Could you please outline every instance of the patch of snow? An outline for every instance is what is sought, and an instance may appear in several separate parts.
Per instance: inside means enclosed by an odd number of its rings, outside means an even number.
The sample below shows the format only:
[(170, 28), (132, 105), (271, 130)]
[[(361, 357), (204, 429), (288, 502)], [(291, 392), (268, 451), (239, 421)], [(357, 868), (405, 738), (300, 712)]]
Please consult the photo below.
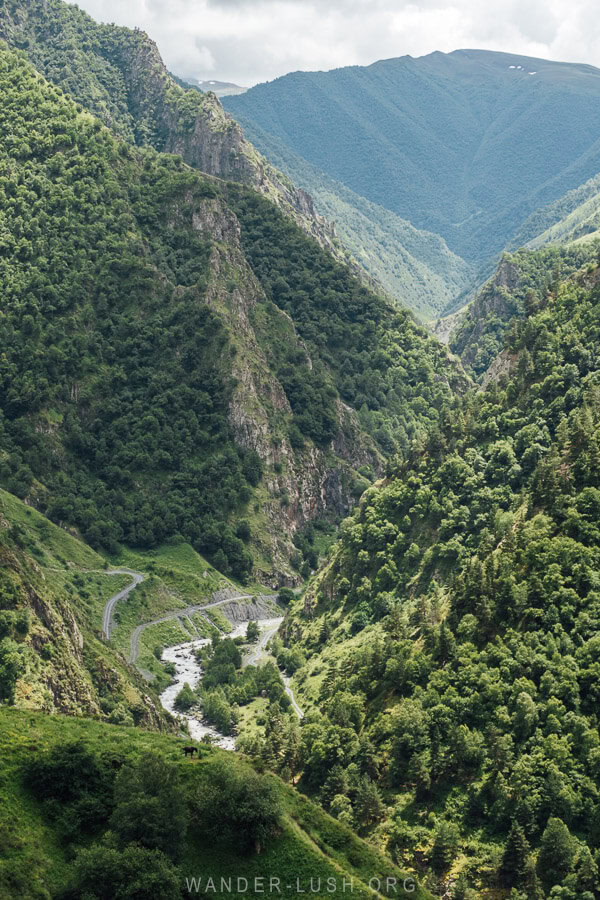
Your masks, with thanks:
[(535, 71), (531, 72), (528, 72), (529, 76), (534, 75), (538, 73)]
[(509, 69), (515, 69), (516, 67), (515, 65), (511, 65), (510, 64)]

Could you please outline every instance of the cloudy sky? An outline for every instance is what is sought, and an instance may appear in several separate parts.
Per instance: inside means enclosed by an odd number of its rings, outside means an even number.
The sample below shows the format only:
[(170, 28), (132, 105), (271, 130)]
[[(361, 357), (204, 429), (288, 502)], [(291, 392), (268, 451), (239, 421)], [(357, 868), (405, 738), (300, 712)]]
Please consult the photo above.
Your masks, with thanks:
[(231, 0), (78, 0), (78, 4), (99, 20), (144, 28), (157, 42), (169, 69), (183, 76), (231, 81), (248, 86), (296, 70), (328, 69), (351, 64), (368, 64), (380, 59), (409, 54), (416, 57), (435, 50), (448, 51), (461, 48), (486, 48), (573, 62), (586, 62), (600, 67), (600, 21), (596, 0), (412, 0)]

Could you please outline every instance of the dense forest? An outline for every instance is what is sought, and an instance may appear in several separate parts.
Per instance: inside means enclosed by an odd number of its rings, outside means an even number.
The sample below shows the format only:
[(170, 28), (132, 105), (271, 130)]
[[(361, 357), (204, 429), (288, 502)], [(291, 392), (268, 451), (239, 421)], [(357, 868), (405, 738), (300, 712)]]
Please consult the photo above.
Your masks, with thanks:
[(0, 5), (0, 38), (27, 58), (38, 72), (99, 119), (115, 134), (130, 143), (181, 156), (187, 164), (205, 173), (247, 184), (272, 200), (290, 217), (342, 262), (348, 262), (349, 253), (335, 238), (333, 228), (315, 212), (310, 198), (270, 164), (245, 138), (239, 125), (226, 113), (215, 95), (191, 89), (169, 73), (153, 40), (142, 30), (97, 22), (76, 5), (59, 0), (7, 0)]
[(525, 249), (503, 254), (496, 273), (480, 291), (465, 311), (460, 314), (459, 322), (451, 334), (449, 343), (450, 349), (460, 357), (466, 369), (480, 382), (505, 346), (505, 338), (514, 320), (532, 313), (543, 303), (547, 293), (561, 281), (575, 274), (584, 266), (589, 265), (592, 272), (598, 259), (598, 245), (592, 241), (584, 243), (567, 243), (563, 246), (558, 245), (545, 247), (535, 252)]
[[(298, 752), (303, 783), (338, 817), (384, 841), (398, 859), (419, 869), (425, 861), (433, 870), (429, 885), (453, 884), (452, 897), (474, 897), (495, 887), (519, 897), (588, 898), (597, 896), (599, 851), (597, 654), (600, 607), (598, 602), (600, 471), (599, 268), (592, 264), (576, 278), (556, 282), (514, 322), (507, 336), (507, 350), (517, 360), (512, 374), (447, 405), (436, 428), (405, 459), (391, 464), (386, 482), (367, 491), (355, 515), (344, 522), (330, 560), (288, 617), (286, 635), (300, 663), (295, 682), (314, 707), (304, 720)], [(268, 741), (254, 752), (273, 756)]]
[[(54, 521), (76, 526), (88, 541), (113, 553), (120, 542), (148, 548), (181, 534), (225, 573), (244, 580), (252, 571), (251, 531), (238, 529), (263, 474), (264, 462), (253, 448), (236, 443), (230, 427), (236, 357), (257, 355), (253, 333), (271, 369), (263, 378), (276, 379), (292, 414), (278, 413), (278, 426), (298, 454), (310, 440), (327, 454), (341, 435), (339, 397), (357, 411), (363, 435), (370, 434), (384, 456), (405, 447), (419, 430), (436, 421), (441, 401), (466, 383), (458, 365), (408, 317), (372, 293), (269, 202), (246, 188), (230, 186), (190, 170), (179, 158), (131, 148), (35, 73), (26, 62), (5, 49), (0, 54), (0, 75), (4, 100), (0, 145), (2, 332), (0, 431), (3, 451), (0, 462), (1, 484), (20, 497), (30, 496)], [(229, 316), (231, 303), (246, 302), (253, 322), (241, 335)], [(341, 452), (352, 458), (361, 432)], [(235, 212), (241, 224), (242, 248), (237, 245)], [(251, 282), (253, 269), (262, 290)]]
[[(241, 223), (242, 245), (255, 274), (274, 303), (291, 317), (313, 361), (321, 360), (329, 368), (333, 382), (343, 401), (358, 411), (361, 424), (376, 440), (384, 455), (407, 449), (409, 439), (419, 430), (437, 420), (439, 407), (454, 393), (466, 389), (469, 381), (449, 358), (446, 349), (429, 338), (415, 325), (407, 311), (395, 309), (359, 283), (349, 270), (335, 263), (329, 255), (307, 239), (294, 224), (284, 219), (273, 205), (258, 195), (232, 185), (228, 191), (228, 198)], [(278, 374), (285, 386), (293, 409), (299, 401), (304, 411), (304, 429), (316, 440), (329, 438), (327, 417), (331, 423), (331, 399), (315, 365), (309, 373), (298, 368), (298, 360), (288, 359), (277, 366)], [(319, 417), (320, 421), (311, 426), (310, 416)]]
[[(260, 460), (235, 448), (227, 426), (227, 407), (232, 388), (227, 334), (216, 313), (200, 302), (207, 284), (210, 243), (184, 221), (165, 228), (166, 207), (186, 192), (198, 199), (215, 195), (213, 186), (172, 158), (138, 155), (33, 73), (29, 65), (5, 51), (0, 56), (4, 126), (0, 140), (3, 249), (0, 274), (3, 296), (1, 382), (2, 482), (21, 498), (34, 489), (42, 506), (54, 520), (73, 523), (91, 543), (113, 549), (120, 540), (148, 547), (177, 532), (205, 545), (210, 554), (222, 549), (239, 577), (248, 572), (252, 561), (240, 540), (223, 525), (230, 513), (248, 500), (261, 475)], [(33, 485), (38, 478), (47, 490)]]
[[(198, 91), (184, 91), (173, 81), (164, 68), (156, 47), (143, 31), (95, 22), (88, 14), (78, 7), (58, 0), (7, 0), (0, 8), (0, 36), (29, 59), (35, 69), (110, 127), (114, 133), (132, 143), (167, 151), (172, 138), (166, 120), (170, 117), (174, 126), (183, 132), (193, 130), (197, 117), (202, 117), (206, 108), (217, 114), (219, 107)], [(135, 77), (136, 72), (146, 76), (140, 84)], [(225, 116), (221, 113), (220, 127), (226, 127)]]

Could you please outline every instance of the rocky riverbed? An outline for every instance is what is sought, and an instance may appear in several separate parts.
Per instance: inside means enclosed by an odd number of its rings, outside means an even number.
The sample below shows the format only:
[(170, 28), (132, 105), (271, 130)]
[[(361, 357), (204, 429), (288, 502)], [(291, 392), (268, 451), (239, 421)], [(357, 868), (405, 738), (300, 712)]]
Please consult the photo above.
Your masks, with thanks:
[[(194, 690), (202, 679), (202, 669), (195, 656), (195, 651), (211, 642), (207, 638), (195, 640), (167, 648), (163, 651), (162, 659), (175, 665), (176, 672), (173, 683), (162, 693), (160, 699), (165, 709), (175, 716), (179, 716), (188, 722), (190, 736), (195, 740), (199, 741), (208, 734), (215, 745), (230, 750), (235, 749), (235, 737), (222, 735), (216, 729), (202, 721), (195, 713), (179, 713), (175, 708), (175, 699), (186, 683)], [(283, 619), (279, 617), (260, 621), (259, 625), (261, 632), (258, 642), (244, 655), (243, 666), (256, 665), (264, 654), (267, 643), (276, 632)], [(245, 634), (248, 622), (244, 621), (239, 623), (227, 637), (234, 638)]]

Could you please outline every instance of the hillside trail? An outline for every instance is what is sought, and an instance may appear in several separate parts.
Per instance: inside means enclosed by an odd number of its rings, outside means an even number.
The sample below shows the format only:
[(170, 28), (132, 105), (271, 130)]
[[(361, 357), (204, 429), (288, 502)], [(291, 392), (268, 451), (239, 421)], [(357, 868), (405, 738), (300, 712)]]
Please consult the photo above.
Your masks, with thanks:
[(114, 626), (113, 617), (114, 608), (119, 601), (126, 598), (139, 584), (145, 580), (146, 574), (134, 572), (126, 567), (121, 569), (104, 570), (103, 574), (108, 575), (128, 575), (132, 577), (132, 583), (115, 594), (108, 600), (105, 606), (103, 617), (103, 632), (107, 640), (109, 640)]

